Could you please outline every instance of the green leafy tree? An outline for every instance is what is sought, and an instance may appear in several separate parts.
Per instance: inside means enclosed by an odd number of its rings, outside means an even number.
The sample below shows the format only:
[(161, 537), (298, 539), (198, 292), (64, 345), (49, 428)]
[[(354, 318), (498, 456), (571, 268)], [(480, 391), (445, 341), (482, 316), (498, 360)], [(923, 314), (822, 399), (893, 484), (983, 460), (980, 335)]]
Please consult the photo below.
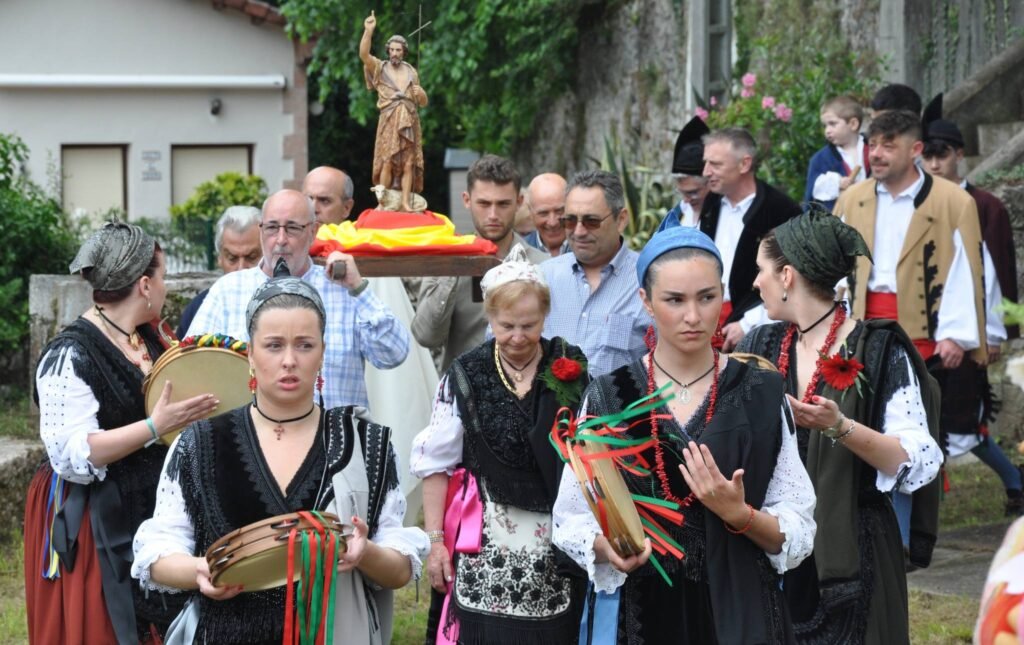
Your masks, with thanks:
[[(524, 0), (515, 3), (496, 0), (432, 3), (424, 8), (423, 21), (432, 23), (411, 39), (409, 62), (416, 66), (431, 103), (420, 112), (426, 141), (443, 136), (446, 143), (502, 154), (514, 143), (529, 137), (544, 106), (571, 83), (571, 57), (577, 42), (577, 23), (584, 5), (599, 8), (604, 3), (581, 0)], [(377, 122), (376, 96), (366, 88), (357, 47), (369, 9), (366, 4), (337, 0), (287, 0), (280, 4), (291, 34), (306, 40), (316, 39), (308, 72), (318, 79), (322, 101), (333, 92), (348, 91), (350, 116), (362, 127)], [(375, 6), (378, 25), (373, 48), (375, 55), (382, 56), (385, 39), (392, 33), (408, 35), (420, 25), (420, 3), (409, 0), (388, 0)]]
[(66, 273), (78, 243), (69, 220), (59, 203), (26, 177), (22, 169), (28, 161), (28, 149), (18, 136), (0, 133), (0, 237), (8, 242), (0, 246), (0, 309), (5, 313), (0, 318), (0, 374), (0, 381), (6, 381), (13, 377), (10, 370), (27, 358), (29, 327), (28, 295), (29, 279), (32, 274)]

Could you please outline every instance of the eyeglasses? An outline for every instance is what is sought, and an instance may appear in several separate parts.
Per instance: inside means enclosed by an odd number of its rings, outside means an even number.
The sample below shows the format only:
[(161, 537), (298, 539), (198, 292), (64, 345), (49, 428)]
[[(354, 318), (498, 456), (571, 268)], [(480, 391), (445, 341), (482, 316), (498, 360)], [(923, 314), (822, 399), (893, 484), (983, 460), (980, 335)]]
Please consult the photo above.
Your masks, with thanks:
[(276, 222), (260, 223), (259, 225), (264, 236), (271, 237), (276, 237), (283, 228), (288, 238), (295, 238), (300, 236), (311, 223), (304, 224), (302, 225), (290, 222), (283, 225)]
[(573, 215), (564, 216), (559, 218), (559, 221), (566, 230), (574, 230), (578, 224), (582, 224), (586, 230), (594, 230), (600, 227), (603, 221), (613, 216), (615, 214), (610, 212), (607, 216), (601, 217), (590, 215), (584, 215), (580, 217)]

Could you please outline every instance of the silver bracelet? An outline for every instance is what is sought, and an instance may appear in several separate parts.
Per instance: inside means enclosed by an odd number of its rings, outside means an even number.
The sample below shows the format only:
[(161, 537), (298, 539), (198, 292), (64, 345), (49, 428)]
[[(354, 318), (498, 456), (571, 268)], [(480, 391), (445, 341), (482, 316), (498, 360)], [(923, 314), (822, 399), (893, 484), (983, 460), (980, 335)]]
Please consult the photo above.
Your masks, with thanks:
[(832, 438), (832, 445), (834, 446), (838, 442), (842, 442), (847, 438), (854, 432), (855, 428), (856, 420), (850, 420), (850, 424), (846, 431), (836, 437)]
[(426, 531), (430, 544), (438, 543), (443, 543), (445, 534), (443, 530), (435, 530), (431, 531)]

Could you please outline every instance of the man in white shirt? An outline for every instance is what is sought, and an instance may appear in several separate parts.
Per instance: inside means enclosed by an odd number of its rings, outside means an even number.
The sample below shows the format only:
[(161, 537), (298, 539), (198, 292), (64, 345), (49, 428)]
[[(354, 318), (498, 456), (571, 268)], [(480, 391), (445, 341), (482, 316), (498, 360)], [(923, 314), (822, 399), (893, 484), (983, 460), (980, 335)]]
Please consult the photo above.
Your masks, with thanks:
[(741, 128), (726, 128), (712, 132), (704, 137), (704, 172), (710, 193), (704, 201), (698, 225), (700, 230), (712, 238), (720, 251), (723, 263), (724, 304), (720, 321), (724, 338), (723, 351), (731, 351), (751, 328), (767, 320), (758, 291), (752, 287), (757, 273), (756, 258), (758, 242), (767, 232), (801, 212), (800, 206), (781, 191), (756, 178), (756, 143), (749, 132)]

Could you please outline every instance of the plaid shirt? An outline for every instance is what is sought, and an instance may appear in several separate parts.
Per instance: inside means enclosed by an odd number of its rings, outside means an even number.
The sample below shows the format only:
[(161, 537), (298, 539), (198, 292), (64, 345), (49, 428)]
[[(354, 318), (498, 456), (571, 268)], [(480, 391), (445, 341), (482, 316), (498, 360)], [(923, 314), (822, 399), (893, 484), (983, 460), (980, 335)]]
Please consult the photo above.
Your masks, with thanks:
[(641, 357), (647, 350), (644, 341), (644, 334), (653, 321), (644, 309), (638, 293), (635, 270), (638, 254), (622, 243), (617, 254), (601, 271), (601, 281), (597, 289), (592, 293), (582, 268), (577, 262), (573, 253), (567, 253), (546, 261), (540, 265), (551, 291), (551, 310), (545, 321), (544, 336), (548, 338), (559, 336), (582, 348), (587, 358), (589, 371), (592, 376), (600, 376)]
[[(369, 406), (364, 377), (364, 359), (380, 369), (394, 368), (403, 362), (408, 354), (409, 333), (368, 287), (357, 297), (350, 296), (346, 288), (329, 281), (323, 268), (312, 264), (301, 278), (316, 288), (323, 300), (326, 311), (325, 354), (323, 371), (325, 404), (327, 408), (349, 405)], [(269, 278), (262, 269), (262, 260), (259, 266), (227, 274), (215, 282), (188, 329), (188, 334), (220, 333), (248, 341), (245, 317), (246, 308), (256, 288)]]

